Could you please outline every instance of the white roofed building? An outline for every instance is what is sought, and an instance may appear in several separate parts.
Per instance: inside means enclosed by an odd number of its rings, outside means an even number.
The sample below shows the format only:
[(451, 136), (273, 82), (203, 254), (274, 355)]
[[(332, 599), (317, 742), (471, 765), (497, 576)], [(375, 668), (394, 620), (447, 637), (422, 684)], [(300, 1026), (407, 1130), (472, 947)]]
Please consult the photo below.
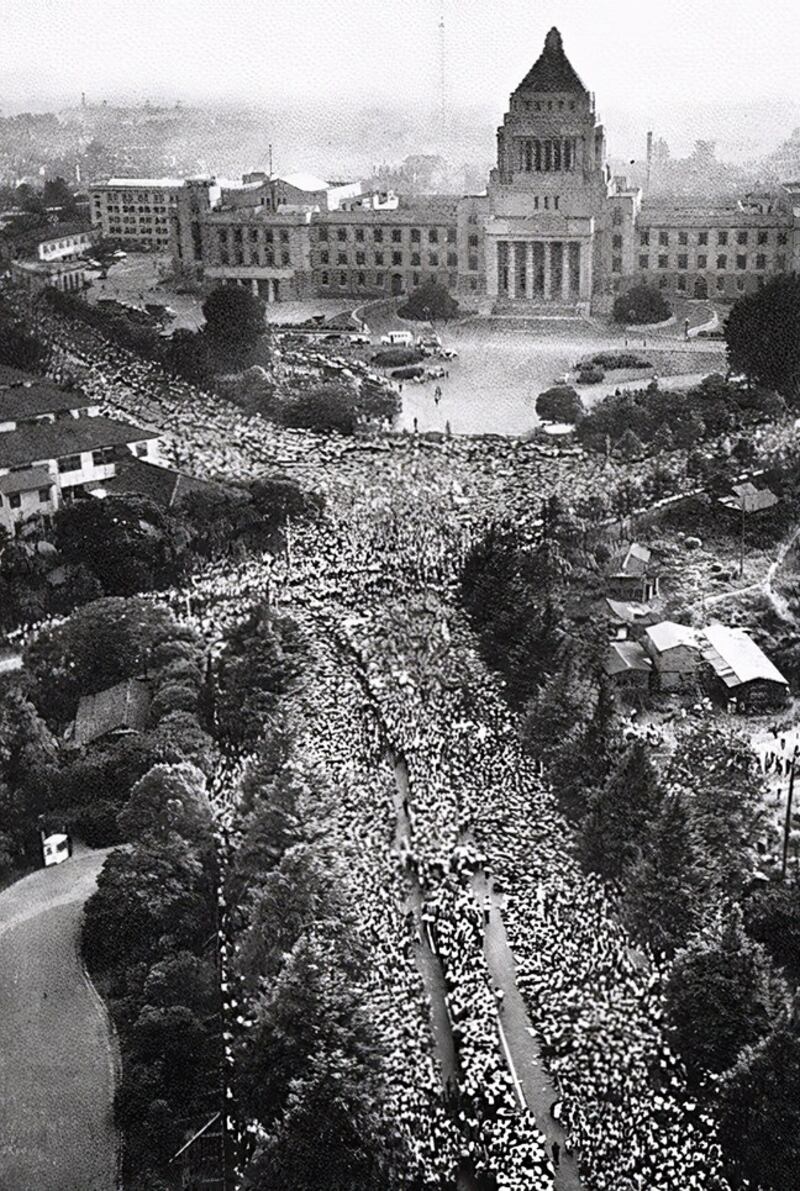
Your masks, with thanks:
[(727, 698), (736, 700), (739, 706), (754, 708), (780, 706), (788, 697), (789, 685), (786, 679), (756, 643), (743, 628), (714, 624), (703, 629), (702, 657), (712, 668)]

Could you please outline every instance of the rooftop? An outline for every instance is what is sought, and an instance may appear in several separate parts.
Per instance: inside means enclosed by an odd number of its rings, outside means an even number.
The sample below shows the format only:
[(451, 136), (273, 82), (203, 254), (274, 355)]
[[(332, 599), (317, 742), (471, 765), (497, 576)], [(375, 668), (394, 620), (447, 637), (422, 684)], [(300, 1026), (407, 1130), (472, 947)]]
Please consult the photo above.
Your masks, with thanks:
[(40, 236), (37, 240), (37, 245), (51, 243), (70, 236), (83, 235), (90, 236), (92, 230), (80, 224), (67, 224), (62, 226), (55, 226), (51, 228), (48, 234)]
[(11, 472), (0, 476), (0, 493), (7, 494), (28, 492), (51, 487), (53, 483), (53, 476), (45, 468), (33, 468), (20, 471)]
[(312, 174), (303, 172), (299, 172), (291, 174), (279, 176), (276, 180), (281, 181), (297, 189), (308, 192), (326, 192), (331, 188), (331, 184), (324, 180)]
[(641, 644), (634, 641), (625, 640), (610, 643), (608, 652), (604, 664), (605, 673), (612, 675), (633, 671), (648, 672), (652, 670), (652, 660), (648, 658)]
[(90, 191), (105, 187), (138, 188), (144, 189), (169, 188), (181, 188), (184, 184), (184, 178), (163, 177), (157, 178), (138, 178), (112, 177), (106, 181), (93, 184), (89, 187)]
[(86, 408), (94, 404), (80, 389), (68, 390), (45, 380), (19, 384), (6, 388), (0, 388), (0, 422), (22, 420), (48, 413), (61, 413)]
[(562, 38), (558, 29), (553, 27), (546, 36), (543, 51), (517, 89), (546, 93), (586, 93), (586, 89), (564, 52)]
[(163, 508), (171, 508), (185, 496), (196, 491), (223, 490), (223, 486), (199, 479), (174, 470), (132, 457), (118, 466), (116, 475), (103, 482), (102, 487), (106, 494), (115, 496), (133, 494), (147, 497)]
[(0, 435), (0, 467), (12, 468), (41, 461), (89, 451), (107, 446), (120, 445), (160, 438), (159, 431), (145, 429), (104, 417), (76, 418), (63, 419), (53, 423), (43, 422), (23, 427)]
[(645, 631), (657, 652), (662, 653), (670, 649), (680, 646), (691, 648), (697, 647), (698, 642), (695, 630), (687, 626), (669, 621), (664, 621), (647, 628)]
[(95, 694), (81, 697), (78, 705), (71, 743), (73, 747), (80, 747), (117, 729), (126, 728), (141, 731), (146, 727), (150, 698), (148, 684), (136, 679), (131, 679)]
[[(720, 498), (720, 503), (727, 507), (738, 511), (749, 512), (760, 511), (770, 508), (779, 503), (778, 497), (768, 488), (757, 489), (751, 482), (748, 481), (732, 487), (732, 494)], [(3, 404), (0, 400), (0, 411)]]
[(762, 680), (788, 686), (787, 681), (771, 661), (742, 627), (733, 628), (720, 624), (706, 626), (702, 633), (709, 644), (702, 650), (704, 658), (712, 665), (718, 676), (728, 688), (733, 688), (755, 680)]

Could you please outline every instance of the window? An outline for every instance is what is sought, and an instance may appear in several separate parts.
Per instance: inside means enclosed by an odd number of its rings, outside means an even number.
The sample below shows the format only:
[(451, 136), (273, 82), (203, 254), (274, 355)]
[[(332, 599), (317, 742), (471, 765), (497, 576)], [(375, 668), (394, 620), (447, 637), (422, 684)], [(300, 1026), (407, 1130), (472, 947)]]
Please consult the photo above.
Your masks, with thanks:
[(477, 284), (477, 279), (473, 277), (474, 278), (470, 278), (469, 285), (471, 291), (476, 291), (478, 283)]
[(658, 258), (658, 265), (659, 269), (667, 269), (668, 267), (669, 259), (667, 254), (661, 254)]
[(669, 281), (666, 276), (659, 277), (659, 288), (664, 289), (668, 288)]
[(677, 261), (677, 265), (679, 270), (686, 270), (688, 267), (688, 254), (678, 254)]
[(364, 228), (357, 228), (354, 233), (355, 239), (358, 242), (364, 242)]
[(412, 228), (410, 234), (410, 238), (412, 243), (420, 243), (421, 239), (421, 233), (420, 229), (416, 228)]
[(456, 242), (457, 233), (456, 228), (450, 226), (447, 230), (447, 243), (451, 244)]
[(537, 210), (539, 209), (539, 198), (538, 196), (534, 196), (534, 209)]
[(546, 210), (549, 209), (549, 198), (548, 196), (544, 196), (544, 207)]
[(9, 506), (13, 509), (17, 509), (21, 507), (21, 497), (20, 493), (13, 493), (8, 496)]
[(757, 240), (758, 245), (762, 246), (768, 244), (768, 232), (764, 230), (760, 230), (758, 233)]
[(707, 269), (707, 255), (703, 254), (698, 254), (697, 259), (697, 269)]
[(557, 210), (559, 209), (560, 197), (561, 196), (555, 195), (553, 201), (554, 209)]
[(364, 272), (358, 272), (357, 283), (359, 287), (364, 287), (366, 283), (365, 274)]
[(365, 265), (366, 255), (364, 251), (357, 251), (355, 259), (357, 265)]
[(394, 228), (392, 231), (392, 242), (397, 243), (402, 243), (402, 229), (398, 228)]
[(344, 242), (347, 238), (347, 228), (337, 228), (337, 240), (340, 242)]
[(290, 265), (290, 254), (288, 250), (283, 250), (281, 254), (281, 258), (282, 266), (286, 267)]
[(618, 234), (614, 234), (612, 238), (612, 244), (613, 248), (618, 249), (622, 249), (622, 236)]
[(447, 257), (447, 263), (449, 268), (456, 268), (458, 263), (457, 253), (453, 252), (448, 252)]
[(321, 282), (322, 286), (327, 287), (329, 284), (329, 275), (327, 271), (323, 271), (321, 277)]
[(438, 229), (434, 228), (430, 228), (428, 234), (428, 242), (431, 244), (438, 244)]
[(703, 246), (708, 245), (708, 231), (702, 231), (698, 233), (698, 245)]
[(338, 252), (337, 257), (337, 265), (347, 265), (347, 252)]
[(412, 274), (412, 283), (414, 287), (418, 287), (420, 283), (420, 274), (416, 272)]
[(650, 240), (650, 236), (649, 231), (640, 231), (640, 246), (649, 246)]
[(747, 267), (747, 254), (737, 254), (736, 261), (736, 265), (737, 269), (741, 270), (745, 270)]
[(616, 273), (622, 273), (622, 260), (620, 256), (616, 256), (612, 258), (612, 271)]
[(477, 224), (478, 220), (477, 214), (473, 212), (468, 217), (467, 223), (471, 224)]
[[(267, 230), (265, 234), (265, 242), (269, 244), (273, 243), (274, 239), (273, 230)], [(324, 228), (320, 230), (320, 240), (326, 242), (328, 241), (328, 229)]]
[(778, 244), (784, 246), (788, 243), (788, 236), (786, 231), (779, 231), (778, 233), (777, 240)]
[(717, 242), (718, 246), (722, 246), (727, 245), (728, 239), (728, 235), (727, 231), (719, 230), (717, 236)]
[(50, 500), (50, 490), (49, 486), (38, 490), (38, 499), (40, 504), (47, 504)]
[(623, 222), (623, 214), (622, 209), (618, 206), (614, 206), (612, 214), (612, 222), (613, 226), (620, 226)]
[(63, 457), (57, 461), (57, 465), (59, 473), (65, 473), (79, 471), (81, 468), (81, 456), (78, 454), (69, 456)]
[(378, 265), (382, 266), (384, 263), (384, 252), (375, 252), (374, 257), (374, 262), (376, 266)]
[(148, 444), (145, 442), (135, 443), (133, 449), (133, 453), (139, 458), (146, 456), (148, 451)]
[(766, 254), (757, 254), (756, 259), (756, 269), (760, 270), (764, 270), (766, 267)]
[(392, 253), (392, 265), (402, 265), (402, 253), (397, 251)]
[(663, 230), (659, 232), (658, 241), (660, 246), (669, 246), (669, 235), (668, 231)]
[(95, 467), (107, 466), (113, 462), (115, 458), (114, 447), (106, 447), (92, 451), (92, 460)]
[(639, 269), (645, 271), (649, 269), (649, 256), (646, 254), (641, 254), (639, 257)]
[(419, 267), (421, 263), (421, 258), (419, 252), (412, 252), (410, 260), (412, 267)]
[(339, 273), (339, 285), (344, 288), (347, 284), (347, 273), (343, 271)]
[(719, 254), (717, 257), (717, 270), (725, 270), (727, 267), (727, 256), (724, 254)]
[(748, 242), (748, 232), (745, 230), (740, 230), (737, 234), (737, 244), (742, 245), (746, 245)]
[(438, 252), (429, 252), (429, 265), (432, 267), (438, 267), (439, 261)]
[(687, 287), (686, 276), (680, 273), (677, 278), (677, 287), (678, 291), (685, 291)]
[(745, 279), (740, 277), (736, 281), (736, 287), (738, 292), (744, 292), (745, 288)]
[(785, 270), (786, 264), (786, 258), (784, 254), (778, 254), (775, 259), (775, 266), (777, 270), (781, 271)]
[(330, 255), (327, 249), (320, 252), (320, 260), (322, 264), (328, 264)]
[(716, 279), (716, 287), (717, 291), (723, 291), (724, 289), (725, 281), (723, 277), (719, 276)]
[(477, 234), (470, 234), (468, 238), (468, 246), (471, 248), (477, 248), (479, 240)]
[(373, 243), (383, 243), (383, 229), (375, 228), (373, 231)]
[(478, 270), (478, 259), (477, 255), (470, 255), (468, 259), (468, 270), (474, 272)]
[(679, 245), (684, 246), (688, 245), (688, 233), (684, 231), (680, 231), (678, 235), (678, 241)]

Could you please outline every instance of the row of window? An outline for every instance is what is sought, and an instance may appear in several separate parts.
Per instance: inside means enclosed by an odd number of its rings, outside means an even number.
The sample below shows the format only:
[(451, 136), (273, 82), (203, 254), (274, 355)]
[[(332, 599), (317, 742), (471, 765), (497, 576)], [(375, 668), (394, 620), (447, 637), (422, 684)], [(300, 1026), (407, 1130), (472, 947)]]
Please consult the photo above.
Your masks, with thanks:
[(577, 137), (540, 140), (530, 139), (519, 142), (518, 157), (518, 169), (527, 172), (569, 172), (575, 169), (577, 164)]
[[(218, 243), (220, 248), (225, 248), (232, 237), (233, 245), (241, 245), (244, 240), (244, 229), (239, 227), (219, 228), (217, 232)], [(273, 244), (275, 240), (273, 229), (251, 227), (248, 231), (251, 244), (257, 244), (260, 238), (267, 244)], [(279, 233), (279, 241), (283, 244), (289, 244), (289, 233), (287, 229), (281, 229)]]
[(288, 250), (283, 250), (280, 254), (280, 260), (277, 253), (270, 249), (259, 252), (252, 248), (246, 260), (243, 248), (239, 247), (234, 249), (231, 254), (226, 247), (219, 250), (219, 264), (224, 265), (250, 266), (270, 268), (277, 267), (291, 267), (291, 256)]
[[(726, 229), (719, 229), (716, 234), (716, 242), (718, 246), (724, 246), (734, 242), (731, 238), (734, 234)], [(746, 245), (750, 242), (748, 230), (737, 230), (735, 236), (735, 243), (739, 245)], [(760, 246), (769, 244), (769, 234), (767, 230), (759, 229), (756, 233), (755, 243)], [(670, 232), (666, 230), (658, 230), (658, 246), (670, 246)], [(639, 232), (640, 245), (649, 246), (651, 242), (651, 229), (644, 229)], [(677, 244), (682, 245), (689, 245), (689, 232), (680, 230), (677, 234)], [(709, 244), (709, 231), (699, 231), (697, 235), (697, 243), (701, 246)], [(777, 231), (777, 244), (782, 245), (788, 244), (788, 233), (784, 231)]]
[(560, 111), (564, 111), (567, 106), (570, 111), (575, 111), (576, 107), (575, 101), (550, 100), (546, 101), (538, 101), (524, 100), (517, 98), (513, 98), (511, 104), (512, 110), (541, 111), (545, 110), (550, 111), (556, 110)]
[[(436, 268), (440, 268), (440, 253), (433, 251), (427, 253), (427, 265)], [(382, 266), (386, 264), (386, 254), (382, 251), (377, 251), (372, 254), (373, 262), (377, 266)], [(448, 252), (446, 258), (447, 268), (458, 268), (458, 257), (456, 252)], [(360, 266), (367, 264), (367, 255), (365, 251), (361, 250), (354, 253), (355, 265)], [(410, 267), (420, 267), (422, 263), (422, 254), (418, 252), (410, 252)], [(319, 263), (323, 265), (331, 264), (331, 253), (326, 249), (319, 252)], [(336, 255), (336, 265), (344, 265), (350, 264), (348, 253), (339, 251)], [(403, 264), (403, 253), (395, 251), (391, 255), (391, 264)]]
[[(741, 271), (748, 270), (748, 254), (736, 254), (735, 259), (735, 268)], [(676, 254), (676, 266), (678, 270), (685, 270), (689, 268), (689, 259), (688, 254)], [(753, 269), (761, 271), (767, 269), (767, 258), (765, 254), (756, 254)], [(701, 271), (709, 268), (709, 257), (705, 254), (697, 254), (695, 267)], [(729, 259), (727, 254), (717, 254), (716, 259), (716, 270), (723, 271), (727, 269)], [(661, 270), (670, 268), (670, 261), (669, 254), (659, 254), (657, 258), (657, 267)], [(650, 255), (642, 254), (637, 258), (640, 271), (646, 271), (650, 269)], [(775, 259), (775, 266), (777, 270), (784, 270), (786, 266), (786, 255), (778, 255)]]
[[(450, 243), (455, 243), (457, 232), (456, 227), (449, 227), (445, 229), (431, 228), (427, 229), (427, 243), (436, 245), (440, 240)], [(391, 242), (401, 243), (403, 239), (403, 228), (399, 227), (388, 229), (375, 227), (371, 229), (373, 243), (383, 243), (385, 230), (391, 230)], [(316, 228), (317, 238), (320, 242), (328, 242), (330, 233), (333, 229), (323, 225)], [(411, 227), (409, 231), (409, 238), (411, 243), (422, 243), (423, 229)], [(344, 242), (348, 239), (349, 227), (343, 226), (335, 228), (337, 241)], [(357, 227), (353, 229), (353, 239), (357, 242), (365, 242), (365, 228)]]
[[(337, 285), (342, 289), (354, 284), (359, 288), (384, 288), (386, 281), (386, 274), (379, 271), (371, 275), (375, 280), (368, 280), (368, 274), (364, 271), (357, 272), (354, 279), (348, 271), (332, 272), (323, 270), (319, 275), (314, 274), (314, 282), (324, 288), (329, 288)], [(419, 287), (423, 280), (429, 280), (419, 273), (414, 272), (411, 277), (411, 283), (414, 288)], [(448, 277), (448, 286), (452, 289), (458, 285), (458, 275), (452, 272)], [(477, 278), (469, 278), (469, 286), (471, 290), (477, 290), (478, 283)]]

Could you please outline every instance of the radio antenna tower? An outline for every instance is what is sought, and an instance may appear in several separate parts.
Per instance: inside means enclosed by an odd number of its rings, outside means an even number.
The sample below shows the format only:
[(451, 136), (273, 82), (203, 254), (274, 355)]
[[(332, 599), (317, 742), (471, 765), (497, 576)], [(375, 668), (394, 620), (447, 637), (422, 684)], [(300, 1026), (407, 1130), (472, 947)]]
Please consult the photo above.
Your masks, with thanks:
[(444, 149), (447, 129), (447, 103), (446, 80), (446, 42), (445, 19), (445, 0), (441, 0), (439, 28), (440, 114), (440, 134), (442, 149)]

